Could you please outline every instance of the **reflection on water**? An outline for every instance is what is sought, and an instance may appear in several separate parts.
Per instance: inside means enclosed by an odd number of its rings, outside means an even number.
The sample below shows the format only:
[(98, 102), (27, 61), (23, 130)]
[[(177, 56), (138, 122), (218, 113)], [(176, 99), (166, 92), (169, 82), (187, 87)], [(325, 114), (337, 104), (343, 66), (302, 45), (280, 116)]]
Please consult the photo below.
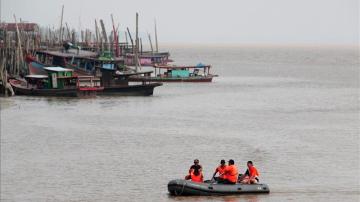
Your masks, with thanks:
[[(232, 48), (175, 48), (171, 50), (176, 61), (189, 64), (201, 62), (213, 64), (215, 72), (220, 75), (212, 84), (167, 84), (156, 89), (153, 97), (98, 97), (94, 99), (81, 99), (25, 97), (0, 98), (1, 116), (1, 199), (12, 201), (220, 201), (283, 201), (287, 200), (302, 201), (355, 201), (359, 196), (359, 178), (358, 83), (357, 53), (353, 50), (302, 49)], [(168, 195), (167, 184), (169, 180), (183, 177), (194, 158), (199, 158), (204, 168), (205, 178), (210, 178), (220, 159), (234, 159), (241, 172), (246, 170), (246, 161), (253, 160), (261, 175), (261, 182), (269, 184), (271, 193), (267, 195), (253, 195), (202, 197), (172, 197)], [(341, 167), (346, 161), (346, 172)]]
[(250, 194), (248, 195), (227, 196), (191, 196), (193, 197), (185, 196), (180, 196), (175, 197), (173, 196), (169, 196), (169, 199), (176, 201), (198, 202), (209, 201), (214, 201), (233, 202), (257, 202), (259, 201), (259, 198), (263, 197), (258, 195), (253, 195)]

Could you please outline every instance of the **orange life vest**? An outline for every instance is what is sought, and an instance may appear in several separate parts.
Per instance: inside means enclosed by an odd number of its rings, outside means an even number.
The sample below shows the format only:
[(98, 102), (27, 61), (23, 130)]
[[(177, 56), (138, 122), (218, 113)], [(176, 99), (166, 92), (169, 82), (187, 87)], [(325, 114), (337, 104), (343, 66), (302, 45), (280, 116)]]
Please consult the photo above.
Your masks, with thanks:
[(249, 173), (250, 177), (258, 177), (259, 175), (259, 173), (257, 169), (253, 166), (252, 165), (249, 169)]
[(225, 170), (227, 166), (226, 165), (224, 166), (221, 165), (216, 168), (216, 172), (220, 173), (219, 174), (219, 178), (223, 178), (224, 180), (225, 176), (223, 175), (225, 172)]
[(225, 170), (225, 179), (229, 180), (231, 182), (236, 183), (238, 178), (238, 171), (236, 166), (234, 165), (230, 165), (226, 167)]
[(196, 176), (193, 171), (192, 173), (191, 171), (190, 178), (191, 176), (191, 181), (198, 182), (203, 182), (203, 175), (200, 171), (199, 175)]

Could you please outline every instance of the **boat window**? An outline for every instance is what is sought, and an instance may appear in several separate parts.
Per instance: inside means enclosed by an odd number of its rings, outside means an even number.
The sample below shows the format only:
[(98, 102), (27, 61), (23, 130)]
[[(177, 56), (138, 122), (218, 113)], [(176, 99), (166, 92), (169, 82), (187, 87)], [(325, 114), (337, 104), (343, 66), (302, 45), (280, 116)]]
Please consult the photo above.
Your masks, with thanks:
[(64, 63), (64, 59), (61, 57), (53, 57), (53, 61), (52, 64), (58, 66), (64, 66), (65, 64)]

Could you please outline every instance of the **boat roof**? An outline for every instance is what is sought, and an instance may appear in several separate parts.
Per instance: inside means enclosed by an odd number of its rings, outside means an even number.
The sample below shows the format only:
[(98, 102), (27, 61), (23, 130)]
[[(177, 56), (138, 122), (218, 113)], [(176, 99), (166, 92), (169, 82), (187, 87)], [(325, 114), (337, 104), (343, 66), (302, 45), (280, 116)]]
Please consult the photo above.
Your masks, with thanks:
[(25, 78), (30, 78), (41, 79), (48, 78), (48, 76), (46, 75), (26, 75)]
[(61, 57), (65, 58), (74, 57), (94, 57), (98, 56), (98, 54), (94, 52), (90, 51), (83, 50), (79, 50), (79, 53), (78, 50), (71, 49), (66, 52), (64, 51), (58, 51), (60, 50), (55, 51), (51, 51), (47, 50), (43, 51), (38, 51), (38, 53), (41, 53), (49, 55)]
[(129, 76), (138, 75), (153, 73), (152, 72), (154, 71), (141, 71), (139, 72), (120, 72), (122, 73), (117, 75)]
[(208, 65), (197, 65), (193, 66), (181, 65), (156, 65), (153, 67), (157, 68), (168, 69), (189, 69), (204, 68), (209, 68), (212, 66)]
[[(166, 55), (149, 54), (142, 54), (138, 56), (140, 57), (138, 58), (161, 58), (165, 56), (168, 56)], [(135, 57), (135, 54), (130, 53), (125, 55), (127, 56), (125, 57)]]
[(44, 69), (49, 71), (60, 72), (66, 72), (73, 71), (75, 70), (71, 69), (60, 67), (45, 67)]
[(112, 63), (123, 62), (124, 60), (124, 58), (122, 57), (114, 57), (111, 59), (107, 59), (100, 57), (96, 58), (84, 57), (84, 59), (93, 60), (91, 61), (101, 62)]

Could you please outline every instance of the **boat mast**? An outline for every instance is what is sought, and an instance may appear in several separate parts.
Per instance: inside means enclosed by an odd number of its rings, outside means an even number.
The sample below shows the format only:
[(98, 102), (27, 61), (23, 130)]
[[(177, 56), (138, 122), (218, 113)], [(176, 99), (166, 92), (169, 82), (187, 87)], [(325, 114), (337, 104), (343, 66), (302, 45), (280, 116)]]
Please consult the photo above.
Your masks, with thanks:
[(135, 71), (138, 72), (139, 61), (138, 58), (139, 45), (138, 30), (138, 13), (136, 13), (136, 37), (135, 44), (136, 42), (135, 49)]
[(154, 20), (155, 26), (155, 38), (156, 48), (156, 52), (160, 51), (159, 50), (158, 47), (158, 43), (157, 30), (156, 19)]
[(143, 52), (143, 49), (142, 38), (139, 38), (140, 42), (140, 56)]
[(96, 44), (96, 51), (99, 51), (99, 31), (97, 23), (97, 21), (95, 18), (95, 30)]
[(150, 33), (148, 33), (149, 42), (150, 42), (151, 51), (153, 54), (153, 47), (151, 39), (151, 37)]
[(114, 17), (113, 19), (113, 14), (111, 14), (112, 23), (113, 27), (114, 38), (115, 46), (115, 56), (118, 57), (119, 57), (119, 48), (118, 37), (117, 32), (115, 28)]
[(126, 30), (125, 32), (125, 37), (126, 49), (128, 48), (128, 38)]
[(67, 30), (67, 40), (70, 40), (71, 38), (70, 31), (69, 27), (67, 23), (65, 23)]
[(63, 40), (62, 41), (62, 37), (63, 31), (62, 33), (63, 25), (63, 19), (64, 9), (64, 5), (62, 5), (62, 9), (61, 18), (60, 26), (59, 41), (60, 45), (61, 44)]
[(127, 32), (129, 36), (132, 47), (132, 53), (135, 54), (134, 43), (130, 32), (128, 26), (127, 28)]
[(105, 50), (109, 50), (108, 46), (109, 44), (108, 45), (108, 40), (105, 27), (103, 20), (101, 18), (100, 23), (102, 30), (102, 34), (105, 41), (106, 46), (105, 44)]

